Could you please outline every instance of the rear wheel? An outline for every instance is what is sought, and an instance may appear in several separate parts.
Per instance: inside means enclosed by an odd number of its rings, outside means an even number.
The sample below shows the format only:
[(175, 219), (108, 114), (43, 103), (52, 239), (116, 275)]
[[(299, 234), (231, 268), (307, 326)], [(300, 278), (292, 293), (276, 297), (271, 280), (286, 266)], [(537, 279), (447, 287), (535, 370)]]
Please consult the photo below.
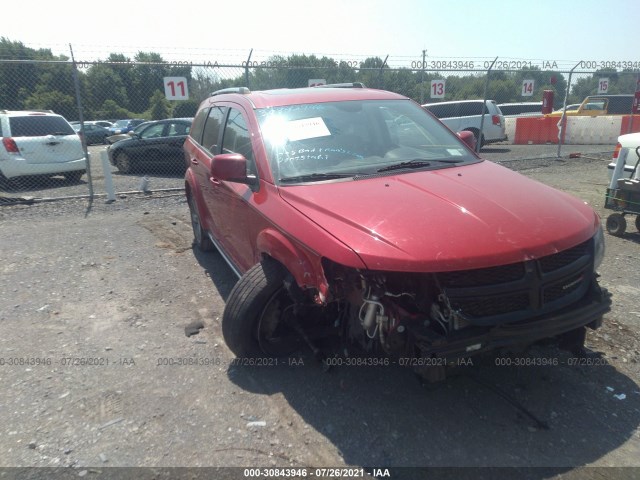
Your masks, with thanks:
[(640, 232), (640, 215), (637, 215), (635, 221), (635, 225), (637, 230)]
[(64, 173), (65, 180), (70, 183), (78, 183), (83, 175), (85, 174), (85, 170), (78, 170), (80, 171), (76, 171), (68, 172)]
[(132, 170), (132, 166), (131, 161), (128, 155), (124, 152), (117, 153), (116, 161), (116, 165), (118, 169), (121, 173), (130, 173)]
[(194, 235), (194, 243), (200, 251), (207, 252), (214, 250), (214, 246), (207, 234), (203, 228), (201, 222), (199, 212), (198, 212), (195, 198), (191, 195), (188, 202), (191, 218), (191, 222)]
[(606, 228), (608, 232), (612, 235), (617, 236), (621, 236), (625, 233), (627, 226), (626, 220), (622, 214), (618, 213), (613, 213), (607, 218), (606, 223)]
[(284, 285), (285, 280), (289, 274), (281, 265), (274, 261), (266, 260), (254, 266), (245, 273), (231, 291), (222, 319), (222, 331), (226, 343), (237, 357), (254, 357), (261, 355), (276, 357), (289, 355), (301, 345), (300, 337), (292, 326), (294, 303)]

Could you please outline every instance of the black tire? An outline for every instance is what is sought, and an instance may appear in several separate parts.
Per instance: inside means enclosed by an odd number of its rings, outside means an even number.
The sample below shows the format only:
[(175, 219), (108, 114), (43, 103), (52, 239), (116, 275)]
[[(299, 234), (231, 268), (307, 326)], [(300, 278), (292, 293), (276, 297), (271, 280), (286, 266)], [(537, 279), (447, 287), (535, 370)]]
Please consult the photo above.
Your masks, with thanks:
[(640, 232), (640, 215), (637, 215), (635, 221), (635, 225), (637, 230)]
[(266, 260), (250, 268), (240, 279), (232, 290), (227, 301), (222, 320), (222, 331), (226, 344), (237, 357), (250, 357), (262, 356), (279, 357), (289, 355), (301, 346), (300, 338), (294, 329), (287, 325), (286, 316), (293, 313), (293, 302), (283, 283), (290, 274), (276, 261)]
[(69, 183), (79, 183), (79, 182), (81, 178), (86, 172), (85, 170), (78, 170), (80, 171), (76, 171), (68, 172), (64, 173), (65, 180)]
[(195, 199), (190, 194), (188, 203), (190, 211), (191, 221), (194, 237), (194, 243), (201, 252), (208, 252), (214, 250), (215, 246), (214, 246), (205, 230), (203, 229), (200, 218)]
[(116, 157), (116, 166), (121, 173), (131, 173), (133, 169), (132, 165), (131, 160), (128, 155), (124, 152), (119, 152)]
[(608, 232), (612, 235), (617, 236), (621, 236), (625, 233), (627, 226), (626, 220), (622, 214), (618, 213), (614, 213), (609, 215), (606, 221), (606, 228)]

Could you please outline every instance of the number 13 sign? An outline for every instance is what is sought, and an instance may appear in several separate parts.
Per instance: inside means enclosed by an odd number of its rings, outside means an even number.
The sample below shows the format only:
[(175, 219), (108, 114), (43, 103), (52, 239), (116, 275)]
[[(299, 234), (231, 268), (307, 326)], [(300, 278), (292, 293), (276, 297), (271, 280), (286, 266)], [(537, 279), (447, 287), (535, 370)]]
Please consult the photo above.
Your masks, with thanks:
[(431, 92), (430, 98), (445, 98), (445, 80), (443, 79), (431, 80)]
[(187, 81), (185, 77), (164, 77), (164, 85), (165, 95), (168, 100), (188, 100), (189, 96), (188, 92)]

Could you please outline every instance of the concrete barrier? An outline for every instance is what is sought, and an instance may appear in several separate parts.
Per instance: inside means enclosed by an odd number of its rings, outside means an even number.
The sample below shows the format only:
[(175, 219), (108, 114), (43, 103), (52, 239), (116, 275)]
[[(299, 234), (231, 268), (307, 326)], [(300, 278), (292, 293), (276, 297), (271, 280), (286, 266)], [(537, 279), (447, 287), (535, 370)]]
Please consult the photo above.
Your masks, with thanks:
[[(635, 132), (640, 132), (640, 115), (610, 115), (606, 116), (567, 116), (567, 124), (563, 143), (569, 145), (573, 144), (588, 145), (616, 145), (618, 135)], [(511, 117), (505, 118), (505, 126), (511, 144), (558, 144), (558, 124), (561, 117), (550, 117), (540, 116), (538, 117)]]

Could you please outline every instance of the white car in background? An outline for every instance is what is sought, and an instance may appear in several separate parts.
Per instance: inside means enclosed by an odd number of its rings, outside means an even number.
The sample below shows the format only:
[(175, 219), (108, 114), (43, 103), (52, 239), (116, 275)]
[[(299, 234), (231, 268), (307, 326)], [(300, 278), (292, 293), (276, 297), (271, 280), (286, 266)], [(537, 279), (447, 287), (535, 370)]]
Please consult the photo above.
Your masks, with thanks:
[(78, 182), (86, 170), (86, 158), (80, 137), (65, 118), (50, 111), (18, 111), (0, 110), (0, 179), (10, 179), (21, 176), (44, 175), (51, 176), (61, 174), (70, 182)]
[[(618, 137), (618, 142), (615, 148), (612, 159), (608, 166), (608, 170), (609, 180), (611, 180), (614, 169), (620, 156), (624, 156), (625, 160), (624, 173), (620, 176), (629, 178), (639, 160), (638, 154), (636, 150), (640, 145), (640, 132), (622, 135)], [(635, 178), (640, 177), (640, 165), (635, 174)]]
[[(476, 138), (476, 142), (480, 141), (480, 146), (491, 143), (509, 140), (505, 130), (505, 123), (504, 116), (497, 104), (494, 100), (486, 100), (484, 112), (484, 120), (482, 120), (483, 106), (483, 100), (459, 100), (425, 104), (421, 106), (438, 118), (454, 132), (471, 131)], [(480, 129), (482, 125), (482, 134), (480, 137)]]

